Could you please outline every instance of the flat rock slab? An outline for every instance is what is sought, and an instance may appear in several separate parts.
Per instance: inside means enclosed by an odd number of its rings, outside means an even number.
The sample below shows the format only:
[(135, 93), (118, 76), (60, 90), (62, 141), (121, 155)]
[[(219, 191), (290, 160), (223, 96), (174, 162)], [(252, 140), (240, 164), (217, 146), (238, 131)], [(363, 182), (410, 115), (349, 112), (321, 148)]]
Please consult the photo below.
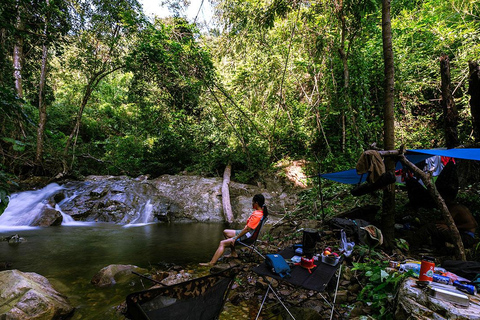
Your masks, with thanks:
[(395, 319), (425, 319), (446, 320), (459, 319), (480, 320), (480, 300), (478, 295), (470, 295), (457, 291), (466, 295), (469, 300), (469, 307), (463, 306), (450, 302), (445, 299), (432, 297), (426, 288), (421, 288), (416, 285), (416, 279), (409, 278), (403, 282), (399, 291), (397, 307), (395, 314)]

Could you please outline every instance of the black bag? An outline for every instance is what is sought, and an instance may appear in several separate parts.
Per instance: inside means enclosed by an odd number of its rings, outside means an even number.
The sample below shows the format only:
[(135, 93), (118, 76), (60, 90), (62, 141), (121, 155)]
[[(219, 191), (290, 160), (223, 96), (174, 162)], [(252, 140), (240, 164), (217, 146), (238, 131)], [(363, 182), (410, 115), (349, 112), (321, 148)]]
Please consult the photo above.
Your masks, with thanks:
[(410, 205), (416, 208), (432, 208), (436, 206), (434, 200), (427, 189), (416, 178), (410, 177), (405, 180), (405, 184), (407, 189), (407, 194), (409, 199)]
[(284, 277), (289, 277), (290, 275), (290, 267), (282, 256), (278, 254), (267, 254), (266, 257), (265, 263), (268, 269), (269, 268), (270, 268), (272, 272), (278, 275), (283, 278)]
[(349, 237), (353, 237), (356, 243), (365, 244), (365, 239), (367, 235), (365, 230), (361, 229), (361, 227), (365, 227), (371, 224), (371, 223), (365, 220), (361, 219), (355, 219), (355, 220), (340, 218), (335, 217), (330, 220), (329, 223), (333, 228), (343, 229)]
[(466, 261), (450, 260), (446, 260), (440, 265), (445, 269), (457, 275), (465, 278), (471, 280), (475, 279), (476, 276), (480, 274), (480, 262), (476, 261)]

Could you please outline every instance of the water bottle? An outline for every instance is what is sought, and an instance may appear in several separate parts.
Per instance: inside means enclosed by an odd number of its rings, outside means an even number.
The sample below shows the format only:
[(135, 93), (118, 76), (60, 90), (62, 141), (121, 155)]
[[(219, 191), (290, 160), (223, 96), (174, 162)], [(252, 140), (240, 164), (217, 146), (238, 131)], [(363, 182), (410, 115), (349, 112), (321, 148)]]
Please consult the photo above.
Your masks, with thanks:
[(417, 276), (420, 272), (420, 264), (416, 263), (401, 263), (399, 267), (399, 272), (402, 273), (412, 270), (414, 274), (417, 274)]

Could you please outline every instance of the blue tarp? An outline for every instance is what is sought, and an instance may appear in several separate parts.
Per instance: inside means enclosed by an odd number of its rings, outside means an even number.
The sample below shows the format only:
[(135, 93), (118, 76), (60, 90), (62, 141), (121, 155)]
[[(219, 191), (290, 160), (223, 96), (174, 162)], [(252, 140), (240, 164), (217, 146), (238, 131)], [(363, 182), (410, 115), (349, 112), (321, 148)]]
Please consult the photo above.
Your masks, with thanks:
[[(418, 149), (412, 150), (408, 150), (405, 154), (406, 158), (411, 162), (415, 164), (428, 158), (435, 155), (469, 160), (480, 160), (480, 149), (476, 148), (465, 148), (461, 149), (430, 149), (422, 150)], [(320, 177), (339, 182), (349, 184), (356, 184), (365, 182), (368, 174), (358, 175), (355, 168), (349, 170), (332, 173), (320, 174)], [(401, 169), (401, 164), (397, 164), (397, 169)]]
[(350, 169), (350, 170), (331, 173), (324, 174), (320, 174), (320, 177), (331, 180), (343, 183), (350, 184), (354, 184), (361, 183), (365, 181), (366, 181), (367, 174), (362, 175), (358, 175), (356, 171), (356, 169)]
[[(436, 149), (422, 150), (418, 149), (414, 150), (408, 150), (407, 149), (408, 153), (419, 154), (426, 154), (431, 156), (435, 156), (435, 155), (455, 158), (459, 159), (472, 160), (480, 161), (480, 148), (462, 148), (460, 149)], [(406, 154), (406, 155), (408, 159), (408, 154)]]

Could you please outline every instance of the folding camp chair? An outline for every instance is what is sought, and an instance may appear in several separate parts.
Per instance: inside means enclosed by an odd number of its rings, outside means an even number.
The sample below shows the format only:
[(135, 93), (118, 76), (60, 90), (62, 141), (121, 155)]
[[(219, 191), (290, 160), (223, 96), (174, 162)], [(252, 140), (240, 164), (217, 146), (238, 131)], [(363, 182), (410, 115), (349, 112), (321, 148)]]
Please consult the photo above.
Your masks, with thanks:
[(262, 218), (257, 227), (254, 231), (251, 237), (248, 238), (243, 240), (237, 240), (234, 245), (241, 245), (248, 248), (249, 249), (248, 251), (247, 258), (250, 258), (253, 253), (254, 251), (264, 259), (266, 258), (256, 249), (256, 243), (261, 230), (263, 226), (268, 219), (269, 218)]
[(234, 268), (230, 268), (220, 272), (174, 285), (151, 289), (130, 294), (126, 297), (127, 307), (127, 314), (128, 318), (136, 320), (151, 320), (156, 319), (169, 320), (205, 320), (218, 319), (223, 307), (232, 283), (238, 271)]

